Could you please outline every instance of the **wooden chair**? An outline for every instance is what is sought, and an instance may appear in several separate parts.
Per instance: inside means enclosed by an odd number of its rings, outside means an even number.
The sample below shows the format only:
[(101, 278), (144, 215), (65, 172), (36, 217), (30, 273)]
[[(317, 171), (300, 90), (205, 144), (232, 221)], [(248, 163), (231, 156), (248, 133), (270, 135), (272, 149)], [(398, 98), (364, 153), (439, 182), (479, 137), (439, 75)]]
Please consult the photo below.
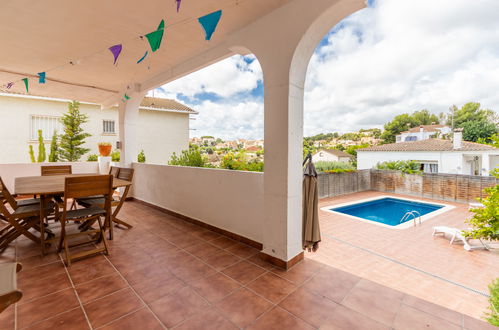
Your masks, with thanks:
[[(50, 230), (46, 230), (44, 224), (40, 222), (40, 204), (22, 205), (14, 204), (15, 207), (7, 208), (7, 204), (10, 204), (6, 198), (6, 194), (2, 193), (0, 200), (0, 213), (3, 220), (7, 222), (6, 226), (0, 230), (0, 251), (5, 250), (11, 242), (20, 236), (23, 235), (38, 244), (44, 244), (51, 239), (54, 235)], [(48, 202), (45, 206), (45, 214), (47, 215), (54, 214), (57, 219), (59, 217), (57, 205), (52, 202)], [(34, 233), (30, 232), (30, 229), (35, 229), (41, 234), (37, 237)], [(44, 249), (44, 245), (42, 245), (42, 253)]]
[(0, 178), (0, 198), (3, 198), (5, 202), (10, 204), (9, 205), (14, 209), (15, 209), (19, 206), (34, 205), (34, 204), (39, 205), (40, 201), (40, 199), (24, 199), (16, 200), (15, 198), (9, 191), (2, 180), (1, 176)]
[[(111, 219), (117, 226), (122, 225), (129, 229), (134, 227), (123, 220), (117, 218), (117, 213), (118, 214), (129, 192), (130, 186), (127, 186), (121, 196), (113, 196), (113, 199), (111, 201), (111, 207), (115, 208), (112, 214)], [(92, 197), (90, 198), (78, 199), (77, 201), (81, 206), (88, 207), (94, 207), (92, 206), (103, 207), (105, 202), (104, 197)], [(133, 179), (134, 169), (128, 168), (119, 168), (117, 178), (123, 180), (131, 182)], [(113, 227), (114, 226), (110, 225), (110, 239), (114, 238), (113, 237)]]
[(17, 289), (17, 273), (22, 269), (22, 265), (19, 263), (4, 263), (0, 265), (0, 313), (7, 309), (11, 305), (19, 301), (22, 297), (22, 292)]
[(41, 166), (41, 176), (45, 176), (62, 175), (72, 174), (72, 166), (70, 165), (53, 165), (49, 166)]
[[(111, 215), (112, 181), (112, 175), (98, 175), (94, 176), (69, 177), (65, 179), (65, 187), (63, 213), (61, 219), (61, 233), (58, 251), (61, 251), (64, 244), (67, 265), (70, 266), (71, 260), (103, 252), (108, 255), (108, 250), (101, 218), (103, 215), (107, 220)], [(70, 210), (67, 209), (67, 203), (68, 199), (73, 198), (73, 199), (93, 196), (102, 194), (104, 201), (103, 207), (94, 206), (82, 209)], [(99, 229), (94, 229), (90, 226), (80, 226), (85, 230), (71, 234), (66, 234), (66, 224), (71, 221), (75, 222), (77, 221), (85, 223), (93, 223), (98, 222)], [(70, 255), (70, 248), (87, 244), (100, 243), (104, 246)], [(93, 235), (92, 239), (69, 246), (69, 239), (83, 235)]]

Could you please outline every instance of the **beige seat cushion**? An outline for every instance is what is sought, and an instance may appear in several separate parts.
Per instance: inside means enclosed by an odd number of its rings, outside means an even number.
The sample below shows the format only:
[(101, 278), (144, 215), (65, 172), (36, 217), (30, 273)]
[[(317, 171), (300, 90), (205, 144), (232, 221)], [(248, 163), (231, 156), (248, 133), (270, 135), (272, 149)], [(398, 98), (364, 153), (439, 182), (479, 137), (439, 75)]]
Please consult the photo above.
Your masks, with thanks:
[(17, 263), (2, 263), (0, 266), (0, 295), (2, 295), (17, 290), (17, 277), (16, 275)]

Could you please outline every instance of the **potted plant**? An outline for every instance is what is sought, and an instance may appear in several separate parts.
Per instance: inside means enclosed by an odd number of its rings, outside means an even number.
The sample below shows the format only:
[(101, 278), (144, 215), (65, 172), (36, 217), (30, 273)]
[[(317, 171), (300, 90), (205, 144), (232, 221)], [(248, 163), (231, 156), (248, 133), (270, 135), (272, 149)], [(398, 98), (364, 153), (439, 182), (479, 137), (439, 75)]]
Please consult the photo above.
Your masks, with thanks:
[(102, 143), (98, 143), (99, 152), (102, 157), (107, 157), (110, 155), (112, 146), (111, 143), (105, 142), (100, 142)]

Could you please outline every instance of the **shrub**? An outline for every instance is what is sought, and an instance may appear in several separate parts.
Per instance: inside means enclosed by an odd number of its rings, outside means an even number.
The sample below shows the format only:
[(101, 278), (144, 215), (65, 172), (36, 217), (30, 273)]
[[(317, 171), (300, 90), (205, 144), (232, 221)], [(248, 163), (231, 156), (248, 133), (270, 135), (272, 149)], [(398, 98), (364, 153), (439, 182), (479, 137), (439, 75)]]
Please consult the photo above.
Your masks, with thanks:
[(392, 170), (401, 171), (402, 173), (411, 174), (420, 174), (423, 172), (419, 169), (421, 168), (421, 164), (417, 162), (413, 161), (387, 161), (379, 163), (376, 166), (377, 169), (388, 170)]
[(490, 313), (487, 314), (487, 318), (486, 320), (491, 324), (495, 326), (499, 327), (499, 278), (497, 278), (488, 286), (489, 288), (490, 296), (489, 300), (490, 304)]
[[(478, 199), (484, 206), (479, 208), (475, 208), (471, 210), (474, 214), (471, 219), (466, 221), (472, 226), (472, 230), (463, 231), (463, 235), (476, 239), (490, 239), (495, 240), (499, 239), (499, 184), (493, 187), (485, 188), (484, 192), (487, 197)], [(499, 169), (495, 169), (491, 173), (494, 177), (499, 178)]]
[(343, 162), (333, 161), (319, 161), (314, 163), (315, 167), (318, 172), (331, 173), (353, 172), (355, 169), (351, 164)]
[(211, 167), (206, 158), (200, 152), (199, 148), (189, 148), (191, 149), (181, 151), (181, 155), (177, 156), (175, 152), (173, 154), (168, 164), (171, 165), (183, 166), (198, 167)]
[(237, 153), (230, 152), (224, 156), (221, 162), (220, 167), (225, 169), (245, 171), (263, 172), (264, 167), (264, 163), (257, 159), (253, 159), (248, 161), (245, 153), (241, 151)]
[(119, 162), (120, 160), (120, 152), (119, 150), (115, 150), (113, 151), (112, 151), (110, 155), (111, 157), (112, 162)]
[(30, 159), (32, 163), (35, 163), (36, 161), (34, 153), (33, 145), (29, 145), (29, 153)]
[(48, 157), (49, 162), (57, 162), (59, 159), (59, 153), (58, 138), (57, 133), (58, 132), (54, 131), (51, 142), (50, 148), (49, 159)]
[(145, 163), (146, 161), (146, 157), (144, 151), (145, 150), (141, 150), (139, 154), (138, 153), (137, 161), (140, 163)]
[(42, 130), (38, 130), (38, 139), (39, 143), (38, 152), (38, 160), (36, 160), (40, 163), (45, 162), (46, 158), (46, 153), (43, 135)]
[(90, 154), (89, 156), (88, 154), (87, 161), (89, 162), (93, 162), (98, 161), (98, 155), (96, 154)]

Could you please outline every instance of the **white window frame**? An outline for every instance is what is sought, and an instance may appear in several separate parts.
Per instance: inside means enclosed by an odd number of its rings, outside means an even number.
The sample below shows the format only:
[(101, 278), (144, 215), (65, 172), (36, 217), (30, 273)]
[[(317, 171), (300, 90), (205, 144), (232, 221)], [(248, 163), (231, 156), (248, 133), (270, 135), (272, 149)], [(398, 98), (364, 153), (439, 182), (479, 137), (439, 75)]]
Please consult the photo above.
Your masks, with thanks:
[[(30, 114), (29, 117), (29, 141), (38, 141), (38, 129), (42, 129), (42, 132), (44, 136), (44, 141), (50, 141), (52, 138), (54, 130), (55, 129), (58, 135), (62, 133), (63, 127), (62, 123), (60, 121), (61, 116), (48, 115)], [(34, 127), (34, 122), (35, 118), (49, 120), (53, 120), (53, 129), (45, 130), (38, 125), (38, 127)]]
[[(103, 119), (102, 124), (102, 134), (105, 135), (116, 135), (116, 121), (113, 119)], [(112, 131), (107, 131), (105, 130), (106, 126), (106, 123), (111, 123), (112, 121), (112, 125), (113, 131), (111, 132)]]

